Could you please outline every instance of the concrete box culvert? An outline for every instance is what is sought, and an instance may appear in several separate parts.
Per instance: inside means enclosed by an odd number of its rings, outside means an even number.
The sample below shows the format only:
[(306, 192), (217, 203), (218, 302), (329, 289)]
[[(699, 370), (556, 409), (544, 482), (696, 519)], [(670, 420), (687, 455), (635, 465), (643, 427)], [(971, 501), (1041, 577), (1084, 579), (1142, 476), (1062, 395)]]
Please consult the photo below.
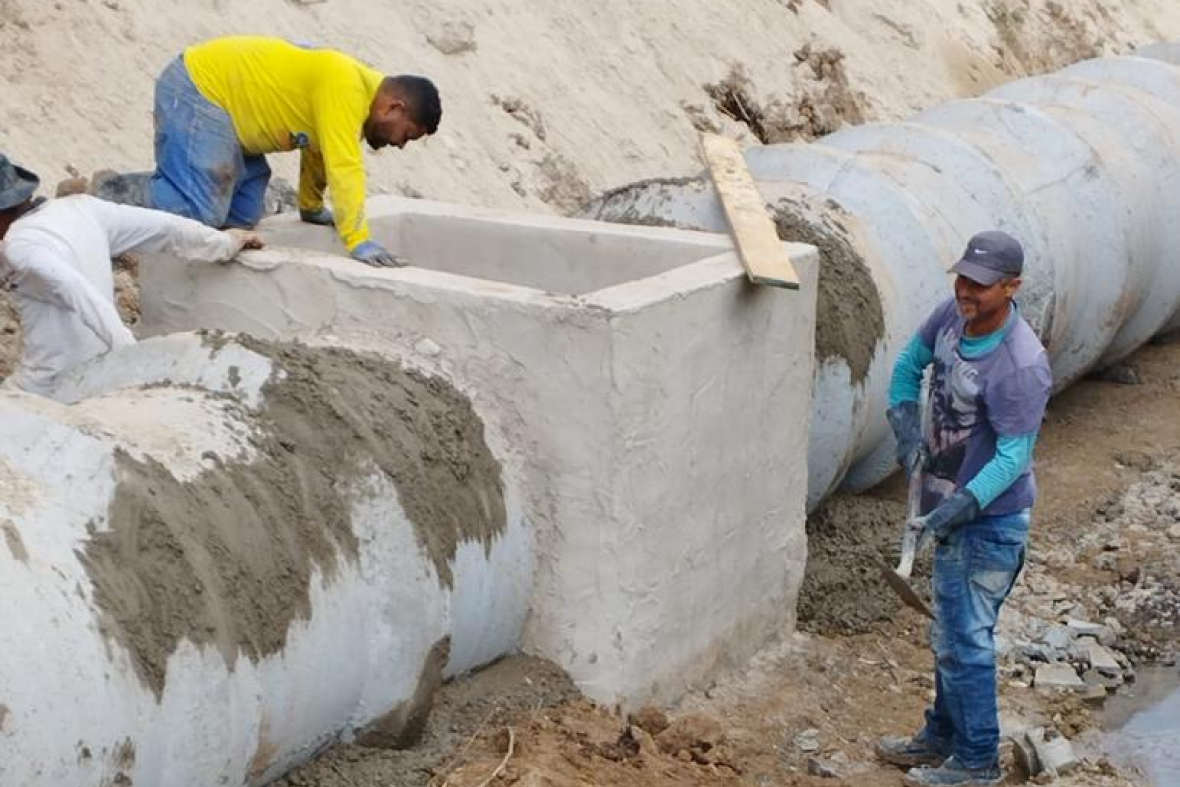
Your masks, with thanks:
[[(0, 513), (11, 519), (21, 550), (0, 549), (19, 634), (45, 642), (54, 658), (25, 654), (0, 657), (0, 702), (7, 708), (0, 763), (32, 784), (98, 784), (121, 773), (138, 783), (229, 784), (260, 784), (332, 741), (376, 730), (376, 740), (396, 743), (418, 718), (434, 683), (518, 648), (551, 658), (594, 698), (626, 705), (671, 699), (724, 663), (739, 662), (792, 623), (805, 560), (805, 457), (813, 373), (815, 256), (810, 246), (791, 246), (805, 285), (798, 293), (750, 287), (726, 236), (499, 214), (410, 200), (378, 199), (369, 208), (377, 238), (420, 264), (406, 269), (376, 271), (328, 251), (274, 247), (228, 265), (194, 265), (167, 257), (141, 263), (142, 328), (159, 335), (90, 363), (56, 389), (59, 402), (6, 393), (0, 443), (5, 471), (37, 491), (32, 509), (20, 492), (0, 494)], [(412, 472), (385, 443), (410, 399), (427, 408), (441, 399), (466, 401), (482, 428), (487, 450), (451, 445), (453, 456), (490, 456), (502, 470), (504, 523), (438, 543), (439, 513), (391, 480)], [(174, 524), (203, 510), (215, 519), (252, 506), (274, 512), (281, 561), (250, 562), (269, 536), (255, 528), (200, 530), (208, 539), (176, 536)], [(279, 218), (264, 227), (272, 239), (332, 250), (330, 233)], [(400, 402), (389, 402), (390, 368), (408, 365), (442, 382)], [(298, 506), (326, 498), (336, 526), (315, 538)], [(489, 499), (464, 488), (444, 497), (486, 514)], [(43, 492), (68, 478), (77, 498), (66, 502)], [(270, 466), (288, 453), (313, 457), (279, 474)], [(357, 452), (322, 425), (343, 419)], [(147, 524), (129, 534), (109, 526), (112, 517)], [(240, 331), (241, 335), (175, 333), (189, 327)], [(424, 420), (450, 435), (455, 425), (442, 414)], [(343, 486), (308, 477), (328, 465)], [(46, 680), (23, 686), (36, 659)], [(48, 639), (38, 631), (48, 619), (64, 620)], [(292, 580), (307, 592), (273, 592)], [(142, 547), (162, 561), (132, 560)]]
[[(893, 473), (892, 441), (883, 416), (891, 363), (921, 321), (950, 291), (946, 272), (973, 233), (999, 227), (1020, 238), (1027, 252), (1021, 308), (1048, 346), (1058, 391), (1093, 369), (1125, 357), (1158, 332), (1180, 328), (1180, 266), (1177, 262), (1180, 198), (1180, 44), (1160, 44), (1130, 56), (1083, 61), (1054, 74), (1008, 84), (978, 98), (951, 102), (899, 123), (880, 123), (848, 128), (811, 143), (749, 148), (745, 156), (770, 210), (787, 211), (793, 219), (780, 222), (781, 238), (803, 238), (836, 222), (852, 240), (860, 275), (850, 278), (833, 263), (822, 242), (817, 341), (830, 340), (835, 351), (819, 352), (809, 457), (811, 507), (840, 486), (857, 492)], [(721, 231), (727, 224), (708, 180), (648, 181), (617, 189), (592, 204), (584, 215), (601, 220)], [(880, 316), (865, 320), (861, 335), (845, 329), (839, 302), (850, 292), (879, 306)], [(864, 359), (864, 337), (874, 339), (868, 364)]]
[(364, 736), (378, 744), (412, 740), (440, 680), (516, 649), (532, 591), (533, 533), (523, 513), (520, 476), (495, 427), (445, 375), (420, 371), (349, 341), (308, 346), (186, 334), (154, 339), (96, 360), (63, 383), (59, 401), (10, 391), (0, 392), (0, 515), (5, 537), (0, 549), (0, 605), (6, 645), (0, 652), (0, 783), (7, 785), (262, 784), (335, 740)]

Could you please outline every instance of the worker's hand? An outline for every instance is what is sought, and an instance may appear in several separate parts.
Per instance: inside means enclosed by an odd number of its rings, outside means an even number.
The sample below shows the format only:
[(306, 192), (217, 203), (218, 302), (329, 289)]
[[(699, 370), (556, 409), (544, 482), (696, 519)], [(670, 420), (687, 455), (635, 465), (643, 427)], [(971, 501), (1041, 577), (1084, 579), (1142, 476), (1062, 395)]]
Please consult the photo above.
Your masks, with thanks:
[(236, 248), (235, 253), (243, 249), (260, 249), (264, 247), (264, 242), (261, 236), (257, 233), (253, 231), (241, 229), (227, 229), (226, 231), (235, 242)]
[(372, 241), (364, 241), (352, 250), (351, 255), (354, 259), (374, 267), (405, 267), (409, 262), (398, 257)]
[(978, 502), (972, 493), (966, 489), (959, 489), (927, 515), (913, 519), (906, 526), (919, 532), (918, 545), (919, 552), (928, 543), (933, 540), (941, 542), (957, 528), (978, 518), (981, 512)]
[(317, 225), (330, 226), (334, 226), (334, 217), (332, 212), (324, 207), (313, 211), (299, 210), (300, 219), (304, 222)]
[(887, 418), (896, 439), (896, 460), (905, 471), (908, 479), (922, 460), (922, 442), (920, 404), (915, 401), (904, 401), (887, 411)]

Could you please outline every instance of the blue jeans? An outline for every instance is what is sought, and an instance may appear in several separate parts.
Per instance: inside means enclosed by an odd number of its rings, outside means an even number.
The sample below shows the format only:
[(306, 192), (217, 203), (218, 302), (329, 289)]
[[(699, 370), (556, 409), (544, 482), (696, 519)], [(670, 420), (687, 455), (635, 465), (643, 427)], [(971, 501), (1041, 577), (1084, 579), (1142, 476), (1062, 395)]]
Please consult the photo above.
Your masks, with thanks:
[(994, 631), (1000, 608), (1014, 585), (1023, 565), (1031, 515), (1028, 509), (1014, 514), (982, 517), (961, 527), (937, 545), (934, 558), (933, 591), (934, 622), (931, 629), (931, 643), (935, 658), (935, 702), (926, 712), (926, 725), (919, 736), (937, 749), (953, 755), (965, 767), (972, 769), (990, 767), (998, 763), (999, 732)]
[(146, 206), (194, 219), (214, 228), (231, 227), (250, 228), (257, 224), (264, 212), (264, 198), (271, 172), (264, 156), (244, 154), (232, 120), (226, 111), (204, 98), (193, 82), (181, 57), (166, 66), (156, 83), (154, 109), (156, 170), (152, 173), (133, 173), (114, 176), (96, 185), (95, 195), (117, 202)]

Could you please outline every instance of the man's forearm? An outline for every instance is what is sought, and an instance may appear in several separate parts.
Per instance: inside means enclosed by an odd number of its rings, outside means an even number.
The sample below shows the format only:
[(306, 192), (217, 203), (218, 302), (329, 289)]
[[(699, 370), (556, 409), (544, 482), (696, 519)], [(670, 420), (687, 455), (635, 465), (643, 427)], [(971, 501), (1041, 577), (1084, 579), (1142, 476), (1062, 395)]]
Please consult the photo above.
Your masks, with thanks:
[(888, 406), (892, 408), (905, 401), (920, 401), (921, 381), (925, 369), (933, 360), (933, 351), (924, 342), (919, 334), (915, 334), (900, 354), (894, 366), (889, 392)]
[(977, 500), (981, 509), (989, 505), (1015, 483), (1031, 464), (1032, 455), (1037, 435), (1033, 434), (998, 438), (995, 454), (965, 486)]

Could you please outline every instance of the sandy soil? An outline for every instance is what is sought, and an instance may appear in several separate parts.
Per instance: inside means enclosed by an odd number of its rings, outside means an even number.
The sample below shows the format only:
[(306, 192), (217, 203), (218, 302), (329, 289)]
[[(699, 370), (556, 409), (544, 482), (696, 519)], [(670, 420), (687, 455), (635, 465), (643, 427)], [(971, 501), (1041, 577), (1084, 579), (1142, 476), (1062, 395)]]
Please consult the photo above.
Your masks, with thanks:
[[(808, 138), (851, 122), (901, 118), (949, 98), (976, 94), (998, 83), (1093, 55), (1115, 53), (1180, 34), (1180, 5), (1170, 0), (794, 0), (749, 0), (739, 5), (703, 0), (683, 0), (670, 15), (663, 6), (615, 0), (528, 3), (517, 0), (255, 0), (251, 2), (159, 0), (0, 0), (0, 72), (5, 76), (0, 98), (0, 150), (40, 172), (50, 185), (78, 171), (146, 168), (152, 161), (151, 95), (155, 77), (189, 42), (227, 33), (264, 33), (341, 48), (385, 70), (427, 74), (439, 83), (445, 107), (441, 131), (429, 142), (369, 158), (372, 189), (479, 205), (556, 212), (570, 211), (594, 193), (635, 180), (698, 172), (697, 129), (717, 129), (750, 142)], [(271, 156), (276, 172), (294, 183), (295, 156)]]

